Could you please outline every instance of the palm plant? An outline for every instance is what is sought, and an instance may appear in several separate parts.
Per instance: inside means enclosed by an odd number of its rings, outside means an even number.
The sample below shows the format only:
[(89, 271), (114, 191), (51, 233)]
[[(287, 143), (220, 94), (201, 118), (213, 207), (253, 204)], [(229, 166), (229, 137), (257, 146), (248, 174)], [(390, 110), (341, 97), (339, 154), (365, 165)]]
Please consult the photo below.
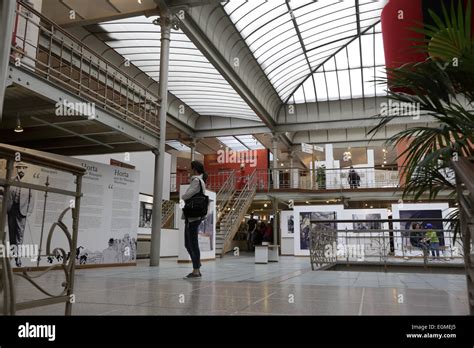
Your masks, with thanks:
[[(424, 39), (412, 39), (418, 41), (416, 49), (425, 51), (428, 57), (425, 61), (407, 64), (395, 69), (387, 69), (387, 78), (376, 80), (377, 83), (387, 84), (392, 88), (388, 93), (388, 98), (398, 103), (407, 103), (419, 106), (419, 111), (432, 117), (436, 121), (429, 125), (413, 127), (398, 133), (387, 140), (387, 145), (394, 146), (405, 143), (411, 144), (398, 156), (404, 159), (402, 174), (406, 179), (403, 189), (403, 197), (412, 197), (416, 200), (427, 193), (430, 200), (435, 199), (441, 191), (448, 191), (454, 199), (456, 195), (455, 183), (447, 174), (452, 173), (452, 162), (462, 157), (474, 157), (474, 44), (471, 34), (471, 0), (469, 0), (465, 12), (462, 1), (458, 1), (457, 8), (452, 0), (450, 11), (443, 5), (443, 19), (431, 10), (430, 14), (435, 24), (412, 29), (424, 35)], [(399, 115), (378, 115), (379, 124), (368, 132), (373, 135)], [(454, 223), (455, 239), (459, 226)]]

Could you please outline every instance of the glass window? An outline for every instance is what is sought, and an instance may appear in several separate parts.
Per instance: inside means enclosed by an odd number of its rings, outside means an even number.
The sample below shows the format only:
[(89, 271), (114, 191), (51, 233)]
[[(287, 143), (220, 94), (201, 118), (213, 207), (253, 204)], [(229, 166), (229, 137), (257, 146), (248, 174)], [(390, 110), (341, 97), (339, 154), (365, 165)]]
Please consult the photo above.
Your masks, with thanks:
[[(220, 74), (183, 32), (172, 30), (170, 48), (169, 83), (169, 91), (180, 99), (196, 112), (205, 116), (211, 116), (232, 117), (259, 121), (260, 119), (240, 96)], [(117, 20), (99, 24), (101, 31), (95, 32), (97, 36), (105, 41), (108, 45), (132, 64), (158, 82), (159, 78), (160, 50), (160, 27), (152, 24), (153, 18), (138, 17)]]
[[(222, 5), (246, 42), (281, 98), (286, 102), (292, 101), (298, 103), (337, 99), (358, 98), (365, 96), (386, 94), (382, 87), (378, 88), (371, 87), (365, 76), (369, 79), (373, 78), (375, 69), (384, 65), (383, 44), (380, 32), (380, 13), (388, 0), (375, 1), (371, 0), (318, 1), (302, 0), (274, 0), (270, 1), (258, 0), (233, 0)], [(358, 37), (359, 27), (362, 35)]]

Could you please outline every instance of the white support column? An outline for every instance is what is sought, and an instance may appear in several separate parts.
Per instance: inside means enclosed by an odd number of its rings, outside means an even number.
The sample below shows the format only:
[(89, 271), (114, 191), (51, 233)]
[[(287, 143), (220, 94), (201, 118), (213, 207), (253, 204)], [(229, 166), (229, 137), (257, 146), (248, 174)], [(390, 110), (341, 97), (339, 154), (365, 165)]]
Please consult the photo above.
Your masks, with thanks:
[(195, 156), (197, 141), (196, 139), (193, 139), (191, 145), (190, 144), (191, 154), (191, 161), (194, 161), (195, 160)]
[(277, 134), (273, 134), (272, 143), (272, 152), (273, 156), (272, 171), (273, 186), (274, 190), (279, 188), (279, 183), (278, 162), (278, 136)]
[(2, 119), (3, 111), (4, 99), (8, 73), (8, 69), (11, 46), (16, 1), (14, 0), (2, 0), (0, 4), (0, 123)]
[(295, 189), (299, 188), (299, 172), (297, 168), (294, 167), (296, 167), (295, 163), (296, 153), (293, 151), (291, 151), (290, 154), (290, 188), (294, 188)]
[(150, 266), (159, 266), (160, 260), (160, 246), (162, 218), (161, 213), (161, 204), (163, 197), (163, 185), (162, 183), (164, 175), (164, 160), (166, 133), (166, 123), (168, 104), (168, 82), (169, 66), (170, 38), (171, 28), (173, 19), (171, 14), (166, 6), (160, 6), (160, 17), (154, 24), (160, 24), (161, 28), (160, 70), (159, 85), (159, 95), (161, 99), (160, 110), (160, 130), (159, 149), (156, 154), (155, 165), (154, 202), (152, 217), (152, 229), (150, 259)]
[(272, 225), (273, 233), (273, 244), (276, 245), (280, 245), (278, 235), (279, 237), (278, 229), (279, 225), (278, 220), (278, 202), (277, 198), (273, 197), (272, 201), (273, 213), (273, 227)]
[(367, 149), (367, 168), (368, 166), (366, 177), (366, 181), (367, 181), (364, 186), (374, 188), (376, 187), (375, 176), (375, 161), (374, 150), (372, 149)]

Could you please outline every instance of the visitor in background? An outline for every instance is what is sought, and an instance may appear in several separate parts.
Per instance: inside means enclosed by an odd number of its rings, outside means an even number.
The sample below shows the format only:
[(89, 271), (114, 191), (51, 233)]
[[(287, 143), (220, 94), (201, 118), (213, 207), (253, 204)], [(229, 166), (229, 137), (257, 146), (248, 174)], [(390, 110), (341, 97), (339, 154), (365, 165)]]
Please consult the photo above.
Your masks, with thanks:
[(428, 223), (424, 226), (427, 230), (426, 234), (425, 232), (425, 237), (428, 242), (429, 240), (429, 249), (430, 247), (432, 257), (438, 259), (439, 261), (440, 257), (439, 244), (440, 243), (439, 238), (431, 223)]
[(273, 219), (271, 219), (269, 223), (265, 228), (263, 232), (263, 241), (266, 242), (272, 243), (273, 239)]
[[(202, 276), (200, 270), (201, 265), (200, 258), (200, 252), (198, 240), (198, 228), (204, 218), (198, 217), (192, 217), (186, 218), (183, 213), (182, 219), (185, 219), (185, 246), (191, 258), (193, 266), (193, 271), (185, 277), (188, 278), (197, 278)], [(192, 175), (190, 184), (187, 190), (182, 196), (182, 200), (185, 201), (202, 191), (204, 194), (206, 190), (205, 183), (208, 176), (204, 169), (204, 165), (198, 161), (191, 161), (191, 175)]]
[(422, 227), (420, 223), (414, 223), (412, 226), (412, 231), (410, 231), (410, 242), (413, 247), (418, 248), (422, 248), (421, 241), (424, 237)]
[(360, 185), (360, 177), (356, 171), (354, 170), (353, 166), (350, 166), (350, 169), (348, 177), (348, 181), (351, 189), (358, 188)]
[(262, 244), (264, 232), (266, 228), (266, 224), (262, 221), (261, 221), (258, 228), (256, 230), (254, 240), (254, 245), (260, 245)]
[(253, 249), (253, 243), (255, 236), (257, 225), (257, 221), (254, 217), (253, 213), (252, 213), (247, 223), (247, 241), (248, 251), (254, 250)]

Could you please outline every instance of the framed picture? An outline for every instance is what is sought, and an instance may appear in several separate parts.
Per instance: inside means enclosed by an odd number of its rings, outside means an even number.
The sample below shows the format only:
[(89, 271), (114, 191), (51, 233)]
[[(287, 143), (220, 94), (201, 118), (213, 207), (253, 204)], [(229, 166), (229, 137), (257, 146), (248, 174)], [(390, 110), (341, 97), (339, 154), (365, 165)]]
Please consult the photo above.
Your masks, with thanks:
[[(413, 256), (422, 256), (423, 252), (418, 244), (420, 239), (424, 237), (425, 233), (428, 229), (441, 230), (445, 228), (442, 221), (431, 220), (438, 219), (447, 218), (449, 211), (449, 203), (421, 203), (419, 204), (393, 204), (392, 206), (394, 219), (406, 219), (415, 221), (397, 222), (393, 223), (394, 229), (400, 231), (394, 233), (395, 241), (395, 255), (408, 257)], [(436, 231), (439, 241), (441, 252), (451, 245), (452, 235), (445, 235), (444, 231)]]
[(294, 222), (294, 212), (292, 211), (281, 211), (280, 218), (280, 223), (281, 237), (284, 238), (293, 238), (294, 236), (294, 229), (295, 231)]
[[(333, 220), (342, 219), (343, 215), (343, 205), (328, 205), (324, 206), (294, 206), (294, 238), (295, 256), (308, 256), (309, 254), (310, 232), (312, 228), (323, 230), (326, 229), (339, 229), (343, 228), (343, 224), (331, 222)], [(327, 220), (328, 222), (313, 223), (314, 220)]]

